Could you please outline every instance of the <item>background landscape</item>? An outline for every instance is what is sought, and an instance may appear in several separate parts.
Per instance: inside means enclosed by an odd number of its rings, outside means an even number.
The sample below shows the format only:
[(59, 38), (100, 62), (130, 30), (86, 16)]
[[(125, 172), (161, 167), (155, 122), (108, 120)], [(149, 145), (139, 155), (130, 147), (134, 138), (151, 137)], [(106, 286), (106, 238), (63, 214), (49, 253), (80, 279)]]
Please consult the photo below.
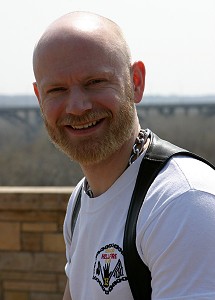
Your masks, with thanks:
[[(33, 96), (6, 96), (2, 95), (0, 98), (0, 186), (74, 186), (83, 175), (79, 167), (76, 163), (72, 162), (55, 148), (49, 140), (44, 128), (36, 98)], [(142, 128), (149, 128), (161, 137), (198, 154), (204, 157), (215, 164), (215, 96), (181, 97), (171, 96), (167, 97), (161, 96), (144, 96), (142, 104), (137, 106), (139, 116)]]

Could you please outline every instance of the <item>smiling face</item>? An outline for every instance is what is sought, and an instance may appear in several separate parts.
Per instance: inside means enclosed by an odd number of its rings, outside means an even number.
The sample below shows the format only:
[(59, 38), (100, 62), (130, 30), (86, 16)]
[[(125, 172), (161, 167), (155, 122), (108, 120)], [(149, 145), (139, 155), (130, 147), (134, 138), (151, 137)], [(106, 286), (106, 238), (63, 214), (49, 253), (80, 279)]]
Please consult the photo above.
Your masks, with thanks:
[(38, 96), (45, 124), (52, 141), (72, 159), (83, 165), (94, 164), (106, 159), (112, 154), (123, 146), (131, 137), (134, 132), (136, 117), (136, 112), (133, 99), (134, 97), (130, 65), (126, 59), (123, 51), (118, 51), (120, 47), (113, 44), (113, 39), (108, 32), (101, 31), (86, 32), (79, 28), (72, 29), (66, 26), (59, 31), (55, 29), (50, 32), (44, 39), (43, 43), (37, 51), (34, 61), (35, 76), (38, 83), (34, 85), (36, 95)]

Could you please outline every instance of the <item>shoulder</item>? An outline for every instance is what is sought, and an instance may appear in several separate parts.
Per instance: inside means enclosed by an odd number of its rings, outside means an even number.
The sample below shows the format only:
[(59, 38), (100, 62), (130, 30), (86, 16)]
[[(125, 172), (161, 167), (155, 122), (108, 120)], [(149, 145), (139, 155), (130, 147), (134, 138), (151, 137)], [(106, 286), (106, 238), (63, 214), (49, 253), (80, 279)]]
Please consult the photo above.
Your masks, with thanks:
[(75, 204), (76, 199), (81, 188), (83, 186), (84, 178), (80, 180), (74, 189), (69, 199), (68, 205), (67, 208), (67, 213), (71, 213), (71, 211), (72, 211)]
[(191, 190), (195, 190), (203, 192), (210, 193), (215, 195), (215, 170), (205, 163), (197, 159), (187, 156), (182, 155), (178, 155), (171, 158), (163, 168), (155, 179), (150, 188), (148, 192), (148, 197), (157, 195), (155, 196), (162, 200), (166, 202), (167, 199), (171, 200), (175, 199), (181, 195)]
[(215, 179), (215, 170), (211, 167), (205, 163), (197, 159), (191, 157), (185, 156), (177, 156), (172, 158), (167, 166), (166, 170), (168, 171), (168, 168), (172, 166), (177, 174), (181, 174), (187, 182), (189, 185), (191, 189), (195, 189), (204, 191), (209, 192), (209, 190), (213, 193), (215, 193), (215, 187), (214, 183)]
[(67, 207), (66, 213), (64, 221), (64, 236), (67, 241), (70, 241), (71, 223), (72, 212), (74, 208), (76, 201), (77, 197), (81, 187), (83, 186), (84, 178), (77, 184), (77, 185), (74, 189), (69, 199), (69, 201)]

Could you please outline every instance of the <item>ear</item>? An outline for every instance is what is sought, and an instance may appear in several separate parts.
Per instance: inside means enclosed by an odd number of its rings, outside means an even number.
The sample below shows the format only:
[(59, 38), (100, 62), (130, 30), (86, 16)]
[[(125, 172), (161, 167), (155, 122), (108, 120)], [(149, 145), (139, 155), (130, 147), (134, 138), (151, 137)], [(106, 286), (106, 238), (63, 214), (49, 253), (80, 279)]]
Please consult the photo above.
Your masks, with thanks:
[(36, 82), (33, 82), (33, 84), (34, 92), (40, 104), (41, 99), (40, 101), (40, 98), (38, 86)]
[(143, 94), (145, 86), (145, 72), (146, 74), (144, 63), (141, 61), (137, 61), (139, 62), (134, 62), (132, 66), (132, 76), (134, 91), (134, 101), (135, 103), (139, 103), (142, 99)]

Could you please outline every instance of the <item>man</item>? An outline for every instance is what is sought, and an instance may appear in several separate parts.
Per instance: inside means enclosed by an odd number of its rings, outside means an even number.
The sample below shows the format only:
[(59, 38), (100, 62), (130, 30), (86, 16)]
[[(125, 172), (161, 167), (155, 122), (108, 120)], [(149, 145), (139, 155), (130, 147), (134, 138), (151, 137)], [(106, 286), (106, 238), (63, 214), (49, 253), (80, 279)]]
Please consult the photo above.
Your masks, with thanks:
[[(123, 236), (127, 212), (141, 161), (150, 142), (149, 131), (141, 131), (136, 111), (135, 104), (141, 101), (145, 83), (145, 68), (142, 61), (132, 62), (128, 46), (119, 27), (111, 21), (101, 16), (84, 12), (73, 12), (60, 18), (50, 25), (41, 38), (35, 48), (33, 60), (35, 78), (34, 89), (39, 102), (46, 127), (53, 142), (73, 160), (79, 162), (85, 177), (77, 186), (69, 202), (64, 227), (67, 259), (66, 270), (68, 281), (63, 299), (84, 300), (108, 299), (127, 300), (133, 299), (126, 275), (123, 254)], [(215, 213), (215, 172), (207, 165), (195, 159), (182, 156), (172, 158), (156, 178), (148, 192), (138, 218), (136, 245), (138, 252), (144, 262), (150, 268), (152, 279), (152, 299), (215, 299), (215, 241), (214, 237)], [(77, 193), (82, 186), (81, 206), (71, 242), (71, 217)]]

